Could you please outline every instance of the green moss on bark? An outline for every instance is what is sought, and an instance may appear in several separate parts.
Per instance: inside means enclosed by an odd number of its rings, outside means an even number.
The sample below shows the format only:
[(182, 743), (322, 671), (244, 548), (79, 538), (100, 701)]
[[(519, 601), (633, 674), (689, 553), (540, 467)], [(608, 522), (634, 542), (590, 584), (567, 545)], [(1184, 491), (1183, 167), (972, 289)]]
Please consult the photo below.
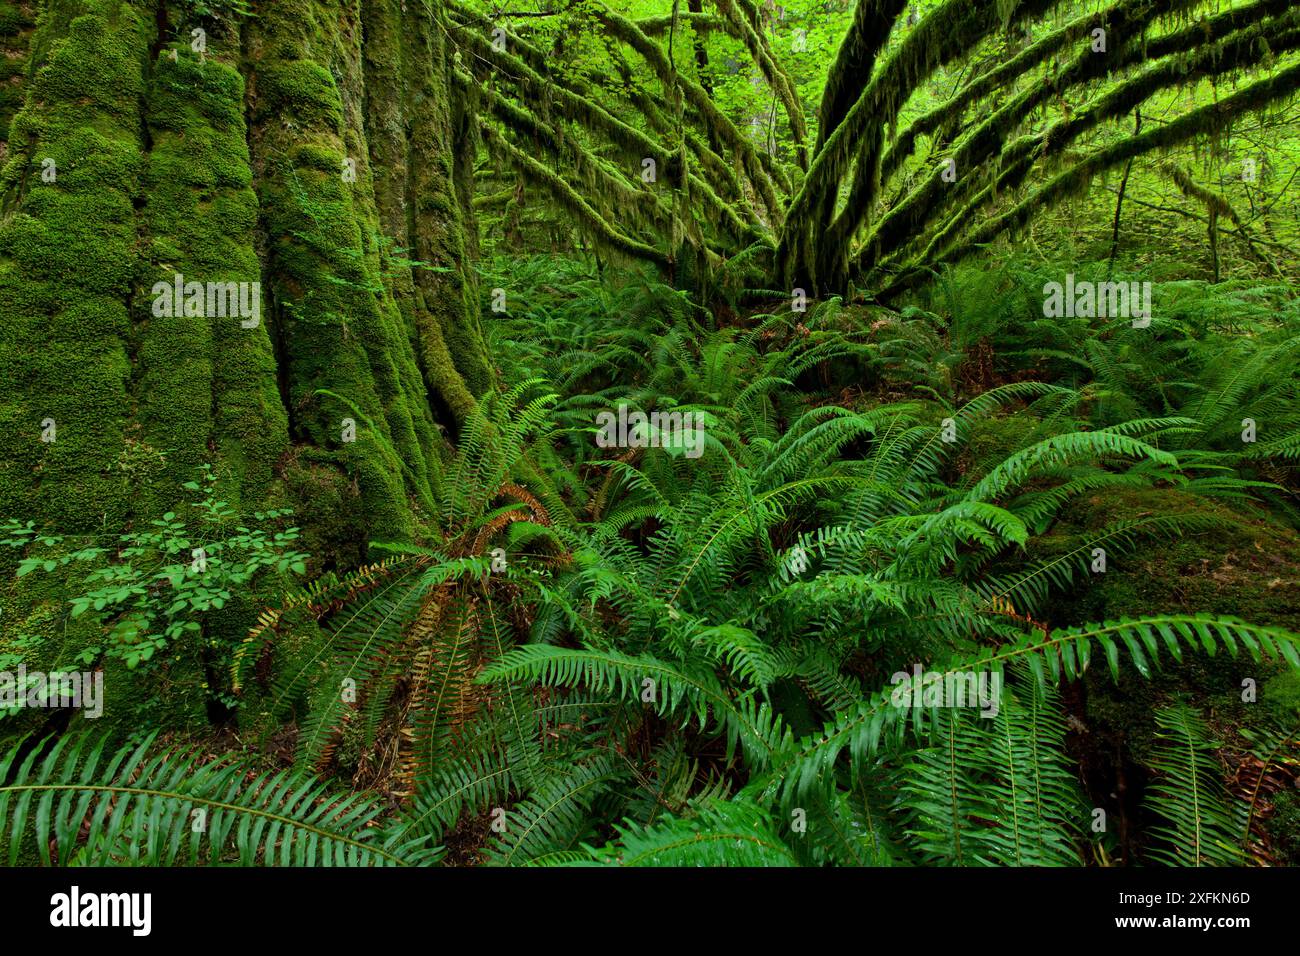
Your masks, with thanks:
[[(378, 222), (365, 165), (365, 139), (359, 111), (364, 102), (358, 48), (360, 28), (341, 5), (314, 3), (272, 7), (250, 30), (256, 68), (253, 75), (253, 139), (265, 227), (268, 234), (274, 320), (283, 349), (281, 358), (296, 437), (331, 452), (332, 459), (357, 482), (371, 538), (408, 539), (416, 528), (410, 498), (418, 499), (431, 478), (432, 423), (427, 401), (417, 379), (410, 339), (379, 271)], [(322, 388), (343, 397), (360, 411), (360, 421), (349, 407), (319, 394)], [(355, 419), (356, 442), (345, 441), (344, 420)]]
[(147, 120), (152, 142), (144, 174), (142, 226), (148, 237), (149, 265), (138, 309), (140, 342), (137, 354), (138, 413), (147, 443), (167, 455), (163, 480), (148, 492), (155, 511), (175, 504), (184, 481), (194, 480), (200, 466), (216, 457), (224, 498), (236, 509), (256, 507), (271, 489), (275, 463), (287, 446), (287, 419), (277, 391), (274, 357), (265, 321), (245, 328), (240, 316), (153, 316), (151, 290), (155, 281), (171, 285), (177, 273), (188, 281), (261, 283), (261, 270), (254, 246), (258, 207), (252, 185), (242, 108), (245, 85), (235, 69), (215, 61), (201, 62), (185, 49), (174, 60), (165, 52), (154, 66)]
[[(144, 88), (143, 63), (151, 37), (148, 15), (127, 4), (101, 1), (74, 5), (80, 12), (35, 77), (28, 104), (13, 121), (10, 158), (0, 179), (6, 221), (0, 229), (0, 362), (9, 372), (12, 384), (0, 398), (0, 427), (11, 438), (0, 465), (0, 514), (44, 515), (66, 533), (120, 525), (129, 510), (129, 494), (118, 472), (129, 411), (129, 304), (137, 261), (133, 197), (137, 194), (142, 163), (138, 104)], [(53, 421), (53, 434), (41, 423)]]
[(23, 105), (29, 59), (29, 46), (35, 23), (35, 9), (32, 3), (0, 3), (0, 144), (7, 140), (8, 132), (13, 117)]

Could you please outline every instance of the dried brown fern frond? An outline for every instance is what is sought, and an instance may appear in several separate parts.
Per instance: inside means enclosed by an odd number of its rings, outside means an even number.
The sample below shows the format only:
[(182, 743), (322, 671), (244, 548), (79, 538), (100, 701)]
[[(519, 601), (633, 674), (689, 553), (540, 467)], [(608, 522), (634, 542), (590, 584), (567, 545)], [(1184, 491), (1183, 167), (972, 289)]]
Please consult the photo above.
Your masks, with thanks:
[(401, 555), (387, 558), (379, 562), (362, 566), (339, 577), (333, 571), (326, 574), (299, 590), (286, 593), (278, 607), (265, 608), (259, 614), (256, 623), (234, 651), (231, 667), (232, 689), (237, 694), (242, 688), (247, 662), (255, 646), (261, 645), (264, 650), (271, 634), (277, 631), (282, 621), (291, 613), (302, 612), (317, 620), (340, 609), (390, 576), (398, 567), (427, 560), (426, 558)]

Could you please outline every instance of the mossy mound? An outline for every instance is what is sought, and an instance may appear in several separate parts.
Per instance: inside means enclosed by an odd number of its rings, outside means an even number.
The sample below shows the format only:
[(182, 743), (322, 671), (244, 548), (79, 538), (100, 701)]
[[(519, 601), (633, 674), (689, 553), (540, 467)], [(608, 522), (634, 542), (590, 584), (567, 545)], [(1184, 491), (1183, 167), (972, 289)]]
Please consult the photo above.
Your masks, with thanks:
[(1095, 575), (1051, 610), (1052, 623), (1061, 624), (1172, 612), (1204, 612), (1237, 616), (1253, 623), (1274, 625), (1300, 632), (1300, 533), (1243, 510), (1235, 510), (1174, 489), (1112, 489), (1077, 501), (1066, 514), (1066, 522), (1045, 540), (1062, 551), (1079, 545), (1089, 534), (1125, 521), (1154, 515), (1205, 519), (1215, 522), (1212, 529), (1191, 531), (1155, 545), (1140, 546), (1133, 555), (1108, 555), (1106, 573)]
[[(1068, 523), (1046, 538), (1051, 550), (1077, 548), (1089, 535), (1124, 520), (1155, 514), (1214, 520), (1213, 529), (1195, 531), (1167, 540), (1141, 542), (1134, 553), (1109, 555), (1106, 572), (1089, 576), (1069, 595), (1053, 603), (1047, 614), (1053, 626), (1166, 613), (1206, 612), (1237, 617), (1250, 622), (1300, 630), (1300, 534), (1242, 509), (1228, 508), (1174, 489), (1114, 489), (1080, 500), (1067, 513)], [(1204, 714), (1217, 736), (1245, 752), (1250, 743), (1239, 735), (1239, 728), (1264, 724), (1293, 725), (1300, 707), (1300, 676), (1283, 664), (1221, 653), (1214, 655), (1186, 654), (1181, 663), (1164, 658), (1149, 680), (1124, 663), (1117, 684), (1104, 668), (1093, 668), (1078, 693), (1075, 715), (1082, 761), (1118, 797), (1139, 799), (1155, 742), (1154, 710), (1178, 699), (1192, 704)], [(1284, 814), (1281, 823), (1268, 822), (1271, 834), (1289, 825)]]

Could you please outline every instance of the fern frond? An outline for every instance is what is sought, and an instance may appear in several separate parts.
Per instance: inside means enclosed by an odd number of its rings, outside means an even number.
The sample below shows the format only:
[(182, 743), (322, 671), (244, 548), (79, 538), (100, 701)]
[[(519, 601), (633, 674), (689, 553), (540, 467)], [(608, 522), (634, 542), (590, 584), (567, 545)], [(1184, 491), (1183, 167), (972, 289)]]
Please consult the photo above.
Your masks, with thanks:
[(794, 857), (774, 829), (766, 811), (751, 800), (736, 799), (728, 801), (706, 801), (696, 805), (688, 815), (670, 817), (647, 829), (628, 823), (617, 828), (618, 839), (598, 849), (585, 847), (587, 858), (564, 861), (569, 865), (681, 867), (721, 866), (738, 867), (783, 867), (796, 865)]
[(106, 737), (75, 736), (62, 737), (47, 749), (37, 746), (22, 760), (23, 742), (11, 747), (0, 761), (0, 815), (9, 824), (9, 865), (14, 865), (23, 846), (34, 845), (44, 865), (218, 865), (228, 863), (292, 866), (328, 865), (381, 866), (432, 862), (438, 853), (377, 829), (381, 807), (364, 795), (338, 793), (313, 776), (292, 770), (256, 773), (246, 761), (202, 760), (198, 754), (154, 747), (154, 736), (106, 756)]
[(1223, 866), (1239, 864), (1242, 860), (1240, 837), (1245, 814), (1241, 806), (1231, 804), (1222, 781), (1222, 770), (1214, 755), (1219, 746), (1210, 740), (1208, 727), (1194, 710), (1185, 704), (1159, 709), (1155, 712), (1157, 744), (1151, 767), (1161, 775), (1147, 790), (1147, 806), (1166, 822), (1151, 828), (1151, 834), (1161, 842), (1147, 852), (1152, 859), (1173, 866)]

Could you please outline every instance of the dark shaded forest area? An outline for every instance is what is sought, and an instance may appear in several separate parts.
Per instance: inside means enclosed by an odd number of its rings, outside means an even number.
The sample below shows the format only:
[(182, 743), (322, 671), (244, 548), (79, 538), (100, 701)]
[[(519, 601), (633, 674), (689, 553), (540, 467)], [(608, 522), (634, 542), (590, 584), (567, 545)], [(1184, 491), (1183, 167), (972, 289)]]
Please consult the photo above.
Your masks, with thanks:
[(0, 854), (12, 866), (358, 865), (1279, 867), (1300, 864), (1300, 11), (1290, 0), (830, 0), (785, 6), (766, 0), (43, 0), (0, 6)]

